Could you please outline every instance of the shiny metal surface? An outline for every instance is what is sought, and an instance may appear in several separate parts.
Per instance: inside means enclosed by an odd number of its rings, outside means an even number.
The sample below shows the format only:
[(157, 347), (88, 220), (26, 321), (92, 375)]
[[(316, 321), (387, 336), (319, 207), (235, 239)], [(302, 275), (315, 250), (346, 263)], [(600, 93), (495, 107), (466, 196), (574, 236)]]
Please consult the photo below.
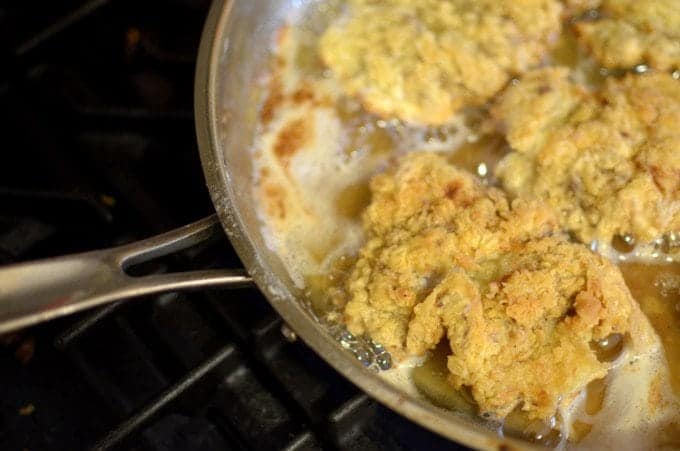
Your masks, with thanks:
[(197, 69), (195, 97), (196, 124), (205, 176), (221, 222), (249, 273), (292, 330), (331, 365), (374, 398), (421, 425), (455, 441), (480, 449), (516, 449), (534, 448), (529, 443), (509, 438), (502, 438), (494, 431), (474, 420), (439, 408), (410, 396), (387, 383), (375, 373), (366, 369), (348, 352), (340, 347), (323, 325), (319, 323), (301, 301), (301, 293), (294, 286), (277, 256), (265, 245), (255, 208), (250, 150), (254, 136), (260, 96), (258, 81), (267, 72), (270, 53), (277, 31), (289, 20), (294, 22), (305, 17), (308, 10), (324, 3), (317, 0), (214, 0), (204, 31)]
[(162, 292), (196, 289), (212, 286), (240, 286), (251, 283), (250, 277), (241, 270), (211, 270), (164, 274), (134, 277), (127, 274), (126, 270), (137, 264), (182, 250), (209, 239), (213, 235), (223, 233), (215, 215), (205, 219), (164, 234), (123, 246), (102, 250), (8, 266), (0, 268), (0, 334), (106, 303)]

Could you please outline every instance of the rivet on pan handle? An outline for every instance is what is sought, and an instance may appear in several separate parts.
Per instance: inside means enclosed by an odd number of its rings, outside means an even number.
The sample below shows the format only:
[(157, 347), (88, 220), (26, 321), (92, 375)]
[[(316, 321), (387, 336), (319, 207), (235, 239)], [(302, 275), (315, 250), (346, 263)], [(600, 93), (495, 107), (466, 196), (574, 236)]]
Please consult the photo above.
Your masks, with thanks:
[(226, 269), (193, 271), (133, 277), (126, 273), (126, 269), (134, 265), (186, 249), (223, 233), (217, 217), (213, 216), (163, 234), (119, 247), (0, 267), (0, 334), (107, 303), (147, 295), (165, 292), (223, 286), (235, 288), (251, 284), (252, 280), (243, 269)]

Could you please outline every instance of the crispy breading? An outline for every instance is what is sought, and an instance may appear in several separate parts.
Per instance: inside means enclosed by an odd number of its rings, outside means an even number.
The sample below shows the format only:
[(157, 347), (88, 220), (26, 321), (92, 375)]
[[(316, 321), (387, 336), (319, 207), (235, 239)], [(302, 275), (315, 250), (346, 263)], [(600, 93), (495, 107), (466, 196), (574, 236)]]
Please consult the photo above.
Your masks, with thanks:
[(426, 0), (416, 2), (401, 0), (354, 0), (349, 2), (349, 17), (342, 17), (328, 28), (320, 41), (320, 55), (349, 95), (358, 97), (366, 109), (386, 118), (398, 117), (403, 120), (420, 124), (437, 125), (450, 121), (454, 113), (462, 107), (483, 104), (506, 84), (512, 75), (523, 72), (538, 64), (546, 53), (549, 39), (560, 31), (561, 4), (555, 0)]
[(367, 238), (347, 285), (350, 297), (344, 311), (345, 321), (352, 333), (369, 335), (384, 345), (398, 358), (407, 354), (406, 335), (413, 308), (454, 265), (474, 269), (479, 259), (492, 258), (511, 248), (515, 243), (554, 232), (558, 225), (551, 211), (537, 204), (519, 201), (511, 206), (501, 191), (484, 186), (470, 174), (445, 163), (441, 157), (427, 153), (407, 156), (395, 170), (374, 176), (371, 184), (372, 200), (364, 215), (364, 228)]
[(446, 334), (453, 354), (448, 359), (451, 381), (455, 387), (468, 386), (481, 411), (503, 418), (520, 403), (530, 418), (547, 419), (555, 413), (561, 398), (569, 399), (591, 381), (605, 376), (610, 364), (599, 361), (590, 343), (614, 333), (626, 333), (629, 329), (629, 319), (635, 306), (618, 269), (608, 261), (583, 247), (558, 238), (542, 238), (514, 248), (497, 259), (484, 262), (482, 272), (452, 270), (414, 310), (414, 316), (409, 325), (407, 342), (418, 344), (417, 350), (429, 349)]
[(575, 26), (580, 41), (588, 47), (599, 62), (607, 68), (629, 68), (642, 63), (661, 70), (680, 68), (680, 3), (676, 0), (603, 0), (600, 11), (600, 19), (593, 21), (578, 21)]
[(501, 191), (481, 184), (474, 176), (458, 169), (437, 155), (418, 153), (404, 158), (397, 168), (375, 177), (371, 185), (373, 199), (363, 218), (367, 240), (345, 286), (349, 300), (344, 309), (344, 320), (351, 333), (368, 335), (385, 346), (397, 359), (426, 353), (447, 336), (452, 352), (447, 362), (454, 386), (469, 386), (481, 411), (502, 417), (519, 405), (533, 418), (545, 419), (554, 414), (559, 402), (606, 373), (610, 364), (599, 362), (589, 343), (615, 333), (627, 333), (631, 315), (639, 312), (616, 266), (580, 245), (569, 243), (560, 233), (551, 209), (536, 201), (515, 200), (511, 203)]
[(568, 79), (568, 70), (561, 68), (548, 68), (526, 74), (518, 85), (508, 88), (492, 112), (505, 129), (508, 141), (514, 151), (504, 158), (495, 170), (504, 187), (514, 196), (544, 199), (559, 212), (561, 223), (586, 244), (596, 239), (608, 244), (615, 235), (631, 235), (639, 241), (648, 242), (665, 233), (680, 229), (680, 101), (680, 82), (665, 74), (628, 75), (622, 79), (608, 79), (600, 91), (590, 93)]

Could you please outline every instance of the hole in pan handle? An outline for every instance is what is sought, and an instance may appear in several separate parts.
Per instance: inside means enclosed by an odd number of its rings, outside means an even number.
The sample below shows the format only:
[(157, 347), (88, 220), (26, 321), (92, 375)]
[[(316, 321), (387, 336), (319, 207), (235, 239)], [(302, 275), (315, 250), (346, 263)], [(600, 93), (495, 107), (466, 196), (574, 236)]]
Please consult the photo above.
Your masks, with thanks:
[(0, 267), (0, 334), (108, 303), (163, 292), (198, 289), (218, 286), (236, 288), (251, 284), (252, 280), (243, 269), (219, 269), (192, 271), (134, 277), (127, 274), (125, 268), (186, 249), (224, 233), (216, 214), (188, 225), (154, 237), (117, 247), (101, 250)]

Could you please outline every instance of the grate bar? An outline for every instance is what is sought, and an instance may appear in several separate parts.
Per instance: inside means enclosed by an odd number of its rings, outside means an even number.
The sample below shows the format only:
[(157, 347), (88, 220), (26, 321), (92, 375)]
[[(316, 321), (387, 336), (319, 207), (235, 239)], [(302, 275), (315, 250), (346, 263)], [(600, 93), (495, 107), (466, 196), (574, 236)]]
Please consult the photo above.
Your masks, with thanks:
[(105, 306), (88, 315), (55, 339), (54, 343), (57, 348), (63, 351), (76, 339), (85, 333), (102, 320), (120, 307), (125, 302), (117, 302)]
[(92, 0), (65, 16), (55, 23), (49, 26), (30, 39), (18, 46), (15, 52), (17, 56), (22, 56), (28, 53), (38, 47), (44, 42), (50, 39), (58, 34), (91, 14), (109, 2), (109, 0)]
[(236, 351), (232, 345), (227, 345), (220, 350), (202, 364), (194, 369), (178, 382), (170, 387), (139, 411), (120, 424), (94, 445), (91, 449), (97, 451), (110, 449), (119, 444), (127, 437), (149, 421), (152, 417), (186, 390), (208, 373), (233, 355)]

